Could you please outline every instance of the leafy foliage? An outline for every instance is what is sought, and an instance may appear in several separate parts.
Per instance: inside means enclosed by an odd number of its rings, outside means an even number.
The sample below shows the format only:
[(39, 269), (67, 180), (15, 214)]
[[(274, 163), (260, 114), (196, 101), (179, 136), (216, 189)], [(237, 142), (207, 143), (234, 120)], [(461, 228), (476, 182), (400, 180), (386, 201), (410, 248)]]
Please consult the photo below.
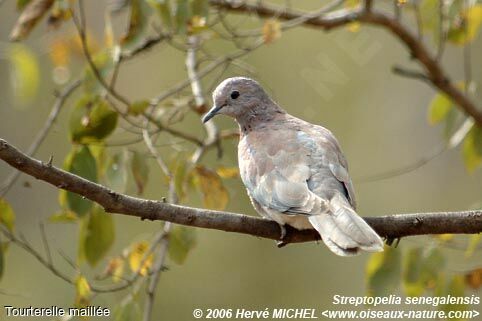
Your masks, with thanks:
[(10, 232), (13, 232), (14, 228), (15, 220), (15, 216), (14, 212), (12, 208), (4, 199), (0, 198), (0, 225), (2, 225), (7, 228)]
[(98, 96), (85, 96), (80, 100), (72, 111), (70, 119), (70, 135), (73, 142), (83, 144), (103, 140), (113, 132), (116, 127), (118, 118), (118, 114), (110, 108), (107, 101)]
[(95, 206), (93, 210), (85, 217), (84, 217), (81, 225), (80, 238), (79, 245), (80, 243), (80, 251), (79, 256), (83, 258), (84, 257), (91, 266), (95, 266), (106, 254), (114, 242), (115, 236), (115, 229), (113, 219), (111, 215), (103, 211), (99, 206)]
[(190, 250), (192, 250), (196, 243), (195, 231), (191, 228), (183, 226), (175, 226), (171, 231), (169, 236), (170, 244), (168, 251), (170, 257), (175, 263), (180, 264), (184, 263)]
[[(93, 182), (97, 182), (98, 175), (97, 174), (97, 163), (88, 146), (74, 146), (73, 149), (64, 162), (64, 167), (67, 171)], [(86, 215), (92, 207), (92, 202), (83, 198), (77, 194), (63, 190), (60, 190), (60, 203), (63, 208), (70, 210), (80, 216), (80, 217)]]

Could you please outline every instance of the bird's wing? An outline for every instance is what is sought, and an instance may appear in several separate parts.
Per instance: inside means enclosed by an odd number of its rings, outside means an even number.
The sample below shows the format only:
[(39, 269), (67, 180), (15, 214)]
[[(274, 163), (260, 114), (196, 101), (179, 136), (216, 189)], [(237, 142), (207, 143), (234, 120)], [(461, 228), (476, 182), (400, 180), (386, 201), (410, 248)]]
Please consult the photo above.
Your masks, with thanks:
[(309, 215), (320, 214), (326, 210), (326, 201), (311, 191), (307, 183), (311, 176), (310, 159), (310, 150), (298, 141), (298, 132), (293, 130), (276, 130), (258, 134), (254, 133), (241, 141), (238, 153), (242, 179), (251, 197), (263, 207), (287, 214), (304, 214)]
[(330, 131), (323, 127), (319, 126), (311, 125), (310, 130), (305, 133), (299, 134), (300, 140), (311, 149), (311, 153), (310, 166), (312, 174), (309, 183), (310, 188), (315, 194), (326, 193), (331, 189), (340, 191), (346, 197), (353, 208), (356, 208), (356, 200), (353, 185), (348, 172), (348, 164), (335, 137)]

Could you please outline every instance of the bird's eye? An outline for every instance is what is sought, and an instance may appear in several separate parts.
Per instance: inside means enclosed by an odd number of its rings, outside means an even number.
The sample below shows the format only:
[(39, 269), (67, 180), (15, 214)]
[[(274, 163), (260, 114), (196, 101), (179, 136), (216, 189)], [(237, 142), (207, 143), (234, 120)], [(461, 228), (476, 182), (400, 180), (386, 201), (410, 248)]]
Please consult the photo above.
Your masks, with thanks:
[(231, 96), (232, 99), (237, 99), (239, 96), (240, 95), (239, 91), (235, 91), (237, 90), (233, 91), (232, 91), (230, 96)]

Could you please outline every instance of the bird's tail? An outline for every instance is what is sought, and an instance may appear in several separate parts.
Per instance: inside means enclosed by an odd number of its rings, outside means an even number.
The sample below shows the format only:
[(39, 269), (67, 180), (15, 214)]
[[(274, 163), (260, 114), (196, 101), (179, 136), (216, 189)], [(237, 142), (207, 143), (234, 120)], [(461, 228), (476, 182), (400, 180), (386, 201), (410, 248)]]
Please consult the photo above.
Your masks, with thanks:
[(358, 254), (362, 251), (377, 252), (383, 251), (383, 241), (378, 235), (351, 207), (345, 197), (340, 194), (336, 194), (330, 201), (329, 207), (331, 211), (323, 214), (310, 216), (309, 220), (312, 225), (320, 234), (324, 242), (333, 253), (342, 256), (350, 256)]

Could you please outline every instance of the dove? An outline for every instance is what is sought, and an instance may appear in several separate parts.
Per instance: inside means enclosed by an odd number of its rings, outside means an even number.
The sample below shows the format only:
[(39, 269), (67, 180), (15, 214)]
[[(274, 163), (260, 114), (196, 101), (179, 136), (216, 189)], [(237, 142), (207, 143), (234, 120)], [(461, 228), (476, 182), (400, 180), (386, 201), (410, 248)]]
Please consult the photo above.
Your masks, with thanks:
[(223, 80), (213, 92), (214, 106), (202, 117), (203, 124), (218, 114), (233, 117), (239, 127), (240, 137), (238, 148), (238, 160), (241, 178), (254, 208), (263, 217), (277, 222), (281, 228), (281, 243), (286, 234), (285, 224), (297, 229), (316, 229), (326, 246), (334, 253), (341, 256), (352, 256), (364, 251), (374, 252), (383, 251), (383, 241), (377, 234), (355, 211), (356, 203), (353, 185), (349, 175), (347, 162), (334, 135), (327, 128), (304, 121), (289, 114), (274, 101), (269, 96), (257, 81), (244, 77), (234, 77)]

